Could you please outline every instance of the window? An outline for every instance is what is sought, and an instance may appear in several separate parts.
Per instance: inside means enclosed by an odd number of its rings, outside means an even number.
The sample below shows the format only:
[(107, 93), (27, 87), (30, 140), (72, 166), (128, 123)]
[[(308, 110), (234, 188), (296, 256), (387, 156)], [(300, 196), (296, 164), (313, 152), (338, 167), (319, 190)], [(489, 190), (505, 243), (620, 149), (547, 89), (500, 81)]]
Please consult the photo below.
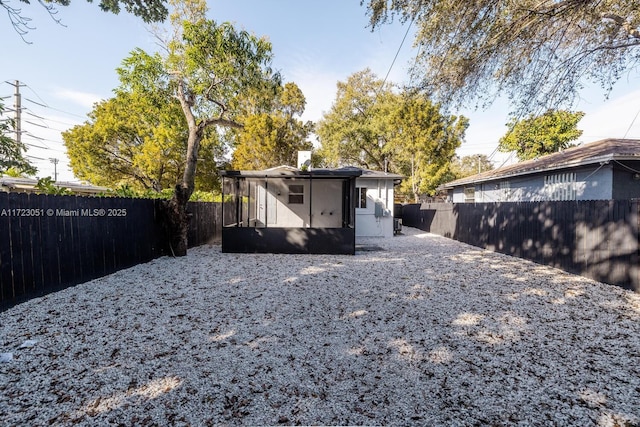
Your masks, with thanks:
[(498, 196), (498, 200), (501, 201), (509, 201), (511, 197), (511, 193), (510, 182), (508, 181), (502, 181), (499, 183), (499, 187), (500, 191)]
[(465, 187), (464, 190), (464, 202), (467, 203), (473, 203), (475, 200), (475, 187), (471, 186), (473, 187)]
[(304, 185), (301, 185), (297, 184), (295, 185), (289, 185), (289, 204), (303, 204), (304, 202)]
[(356, 190), (356, 207), (358, 208), (365, 209), (367, 206), (367, 188), (365, 187), (357, 187)]
[(576, 173), (560, 173), (562, 174), (548, 175), (544, 177), (544, 195), (547, 200), (563, 201), (572, 200), (576, 200)]

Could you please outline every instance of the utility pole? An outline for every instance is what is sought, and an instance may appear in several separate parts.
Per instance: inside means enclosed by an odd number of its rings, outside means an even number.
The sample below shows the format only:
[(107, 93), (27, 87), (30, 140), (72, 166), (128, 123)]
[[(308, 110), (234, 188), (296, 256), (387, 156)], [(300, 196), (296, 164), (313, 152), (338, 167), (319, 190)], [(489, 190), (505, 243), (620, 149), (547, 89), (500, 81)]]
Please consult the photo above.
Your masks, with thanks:
[(16, 136), (15, 139), (19, 146), (21, 143), (21, 136), (22, 132), (21, 127), (21, 109), (22, 111), (21, 103), (20, 84), (19, 80), (15, 80), (15, 83), (6, 82), (15, 87), (14, 98), (14, 103), (15, 125), (15, 132)]
[(49, 158), (50, 162), (53, 163), (54, 167), (54, 182), (57, 182), (57, 164), (59, 163), (59, 159), (55, 158)]

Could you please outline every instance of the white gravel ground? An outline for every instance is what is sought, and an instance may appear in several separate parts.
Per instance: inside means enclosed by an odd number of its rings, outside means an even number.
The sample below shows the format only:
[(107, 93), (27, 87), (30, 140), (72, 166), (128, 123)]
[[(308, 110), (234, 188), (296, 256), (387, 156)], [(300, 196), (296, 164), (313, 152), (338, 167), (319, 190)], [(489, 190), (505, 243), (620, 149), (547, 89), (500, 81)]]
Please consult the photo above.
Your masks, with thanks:
[(222, 254), (218, 245), (192, 249), (184, 259), (164, 258), (22, 304), (0, 314), (0, 351), (8, 361), (0, 364), (0, 425), (275, 425), (279, 424), (368, 425), (522, 425), (623, 426), (640, 425), (640, 295), (515, 258), (486, 251), (406, 227), (403, 235), (386, 240), (368, 239), (358, 242), (381, 247), (382, 251), (360, 251), (354, 256), (310, 256), (259, 254)]

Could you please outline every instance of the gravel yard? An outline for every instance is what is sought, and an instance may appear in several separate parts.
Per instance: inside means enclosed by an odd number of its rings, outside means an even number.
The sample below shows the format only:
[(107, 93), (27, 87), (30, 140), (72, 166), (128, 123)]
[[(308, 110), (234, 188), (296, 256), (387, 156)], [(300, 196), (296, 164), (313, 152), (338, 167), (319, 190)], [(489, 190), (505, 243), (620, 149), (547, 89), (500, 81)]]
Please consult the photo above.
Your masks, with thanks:
[(352, 256), (245, 254), (222, 254), (218, 245), (193, 248), (185, 258), (163, 258), (13, 307), (0, 315), (0, 425), (275, 425), (279, 424), (368, 425), (501, 425), (640, 426), (640, 295), (526, 261), (486, 251), (406, 227), (403, 235), (388, 239), (362, 239), (365, 249)]

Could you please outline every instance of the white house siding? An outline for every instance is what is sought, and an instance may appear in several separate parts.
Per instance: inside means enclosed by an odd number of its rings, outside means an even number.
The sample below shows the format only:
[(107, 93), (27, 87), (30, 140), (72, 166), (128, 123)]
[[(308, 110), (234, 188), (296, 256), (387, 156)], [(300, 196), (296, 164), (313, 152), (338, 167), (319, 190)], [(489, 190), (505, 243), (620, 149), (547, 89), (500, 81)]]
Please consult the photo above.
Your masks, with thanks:
[[(613, 176), (611, 165), (604, 165), (578, 169), (569, 169), (552, 171), (524, 176), (486, 182), (475, 184), (475, 197), (474, 202), (481, 203), (557, 200), (607, 200), (612, 199)], [(553, 184), (545, 184), (545, 176), (568, 176), (575, 173), (575, 181), (572, 186), (572, 191), (564, 192), (554, 191)], [(452, 203), (464, 203), (466, 200), (464, 192), (464, 188), (474, 187), (472, 185), (456, 187), (453, 191), (451, 199)], [(555, 190), (562, 184), (555, 184)]]
[(312, 227), (329, 228), (337, 228), (342, 227), (342, 199), (340, 196), (343, 190), (342, 187), (343, 182), (334, 180), (312, 180)]
[[(356, 208), (356, 237), (393, 237), (393, 212), (394, 192), (393, 179), (359, 178), (356, 181), (356, 188), (366, 188), (367, 199), (366, 208)], [(375, 206), (376, 202), (380, 204), (380, 208), (382, 208), (382, 215), (376, 216), (376, 210)]]
[[(268, 227), (285, 227), (294, 228), (307, 227), (338, 228), (342, 226), (342, 200), (340, 196), (342, 192), (342, 181), (320, 179), (311, 181), (307, 180), (285, 179), (269, 179), (267, 183), (267, 195), (262, 184), (257, 187), (256, 203), (258, 212), (257, 217), (257, 226), (264, 226), (265, 219)], [(290, 185), (303, 185), (303, 203), (290, 203)], [(309, 202), (311, 196), (313, 198), (312, 213), (309, 209)]]

